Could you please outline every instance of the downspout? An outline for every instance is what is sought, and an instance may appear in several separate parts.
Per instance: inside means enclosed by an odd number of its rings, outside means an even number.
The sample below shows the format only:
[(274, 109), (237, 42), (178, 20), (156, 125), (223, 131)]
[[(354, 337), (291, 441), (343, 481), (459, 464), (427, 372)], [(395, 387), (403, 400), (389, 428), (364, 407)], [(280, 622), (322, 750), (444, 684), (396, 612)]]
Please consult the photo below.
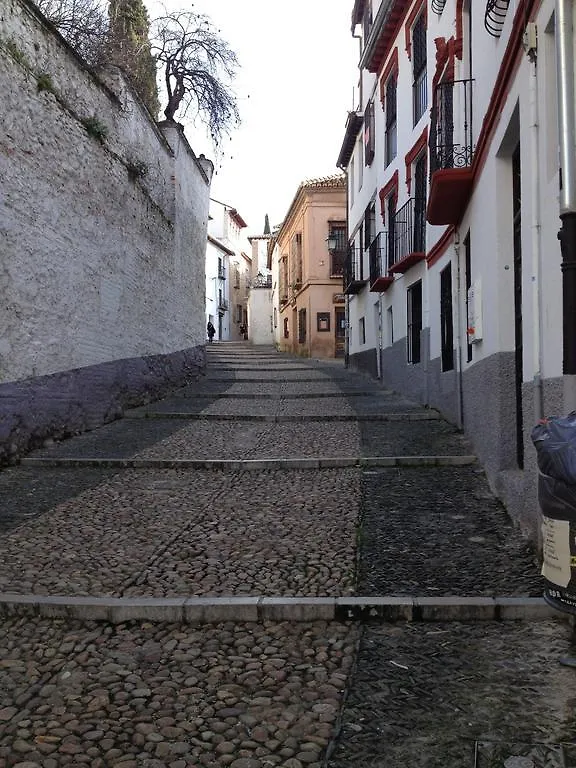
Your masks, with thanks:
[(530, 182), (532, 202), (531, 238), (532, 256), (532, 290), (534, 375), (533, 377), (534, 416), (536, 421), (542, 418), (544, 414), (542, 374), (543, 365), (542, 354), (542, 335), (541, 318), (542, 314), (541, 277), (541, 215), (539, 194), (540, 190), (539, 141), (538, 81), (537, 58), (537, 49), (534, 42), (534, 47), (529, 48), (527, 52), (531, 63), (531, 68), (529, 82), (530, 130)]
[(460, 239), (459, 230), (455, 228), (454, 237), (454, 246), (456, 273), (456, 344), (457, 356), (456, 354), (457, 376), (457, 426), (459, 430), (463, 430), (464, 426), (463, 401), (463, 381), (462, 358), (462, 341), (461, 280)]
[(563, 329), (563, 365), (564, 407), (569, 411), (576, 410), (576, 338), (574, 330), (576, 326), (576, 172), (574, 90), (573, 13), (571, 0), (556, 0), (555, 12), (558, 102), (558, 115), (560, 170), (560, 218), (562, 223), (558, 236), (561, 245), (562, 263)]

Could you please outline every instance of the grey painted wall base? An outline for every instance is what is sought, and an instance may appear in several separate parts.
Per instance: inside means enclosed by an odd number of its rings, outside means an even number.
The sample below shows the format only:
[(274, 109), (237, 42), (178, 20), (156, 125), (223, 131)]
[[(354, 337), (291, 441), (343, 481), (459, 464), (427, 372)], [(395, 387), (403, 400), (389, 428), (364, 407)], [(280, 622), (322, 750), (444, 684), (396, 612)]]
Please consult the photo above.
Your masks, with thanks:
[(199, 346), (167, 354), (118, 360), (19, 381), (0, 384), (0, 464), (6, 464), (42, 443), (48, 437), (60, 438), (91, 429), (122, 416), (124, 409), (148, 403), (163, 396), (170, 390), (190, 382), (205, 369), (205, 347)]
[(357, 353), (351, 354), (349, 357), (350, 366), (359, 370), (367, 373), (374, 378), (378, 378), (377, 357), (377, 350), (374, 348)]

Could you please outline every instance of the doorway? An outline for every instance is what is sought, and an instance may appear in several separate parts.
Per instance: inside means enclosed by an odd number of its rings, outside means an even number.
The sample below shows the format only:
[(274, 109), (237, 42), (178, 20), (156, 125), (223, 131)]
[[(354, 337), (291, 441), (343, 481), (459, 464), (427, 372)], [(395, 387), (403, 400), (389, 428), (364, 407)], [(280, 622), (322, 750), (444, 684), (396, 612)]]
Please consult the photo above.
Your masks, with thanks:
[(335, 357), (339, 358), (344, 357), (345, 353), (346, 320), (345, 308), (335, 308)]
[(522, 401), (523, 369), (523, 337), (522, 314), (522, 260), (521, 237), (522, 224), (521, 217), (521, 169), (520, 144), (518, 143), (512, 155), (512, 183), (513, 205), (513, 249), (514, 271), (514, 321), (515, 375), (516, 427), (516, 452), (518, 468), (523, 470), (524, 466), (523, 406)]

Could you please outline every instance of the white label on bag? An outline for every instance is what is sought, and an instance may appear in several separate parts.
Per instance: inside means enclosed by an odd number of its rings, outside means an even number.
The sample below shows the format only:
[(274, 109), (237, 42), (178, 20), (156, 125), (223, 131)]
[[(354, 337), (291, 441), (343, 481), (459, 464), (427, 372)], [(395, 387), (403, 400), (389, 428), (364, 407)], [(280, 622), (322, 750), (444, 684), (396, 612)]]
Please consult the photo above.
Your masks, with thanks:
[(562, 587), (567, 587), (571, 578), (570, 535), (570, 522), (552, 519), (544, 516), (542, 524), (543, 556), (542, 575), (549, 581)]

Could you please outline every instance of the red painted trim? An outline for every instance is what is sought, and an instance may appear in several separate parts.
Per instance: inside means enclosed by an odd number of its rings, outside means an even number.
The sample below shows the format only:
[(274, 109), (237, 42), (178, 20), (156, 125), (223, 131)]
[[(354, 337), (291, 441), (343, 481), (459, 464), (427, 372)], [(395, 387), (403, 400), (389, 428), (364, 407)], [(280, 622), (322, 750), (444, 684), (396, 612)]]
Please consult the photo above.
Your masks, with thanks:
[(398, 197), (399, 173), (397, 169), (383, 188), (379, 191), (379, 195), (381, 204), (381, 213), (383, 224), (385, 224), (385, 202), (390, 195), (394, 192), (395, 202), (395, 207)]
[(426, 256), (426, 260), (428, 268), (434, 265), (446, 251), (449, 246), (451, 245), (454, 232), (454, 226), (449, 226), (434, 246), (430, 250)]
[(413, 7), (413, 8), (407, 18), (405, 26), (405, 35), (406, 51), (409, 59), (411, 60), (412, 48), (412, 27), (422, 11), (424, 16), (425, 21), (427, 24), (427, 9), (426, 0), (418, 0)]
[(398, 76), (399, 64), (398, 46), (396, 47), (393, 52), (387, 64), (380, 75), (380, 97), (382, 105), (384, 108), (385, 100), (386, 85), (390, 77), (394, 72)]
[(406, 174), (406, 183), (408, 192), (410, 194), (412, 170), (412, 163), (421, 152), (421, 151), (427, 147), (428, 135), (428, 126), (426, 126), (422, 133), (413, 146), (405, 156)]
[(456, 32), (455, 45), (454, 47), (456, 56), (460, 60), (462, 60), (463, 50), (463, 4), (464, 0), (457, 0), (456, 7)]

